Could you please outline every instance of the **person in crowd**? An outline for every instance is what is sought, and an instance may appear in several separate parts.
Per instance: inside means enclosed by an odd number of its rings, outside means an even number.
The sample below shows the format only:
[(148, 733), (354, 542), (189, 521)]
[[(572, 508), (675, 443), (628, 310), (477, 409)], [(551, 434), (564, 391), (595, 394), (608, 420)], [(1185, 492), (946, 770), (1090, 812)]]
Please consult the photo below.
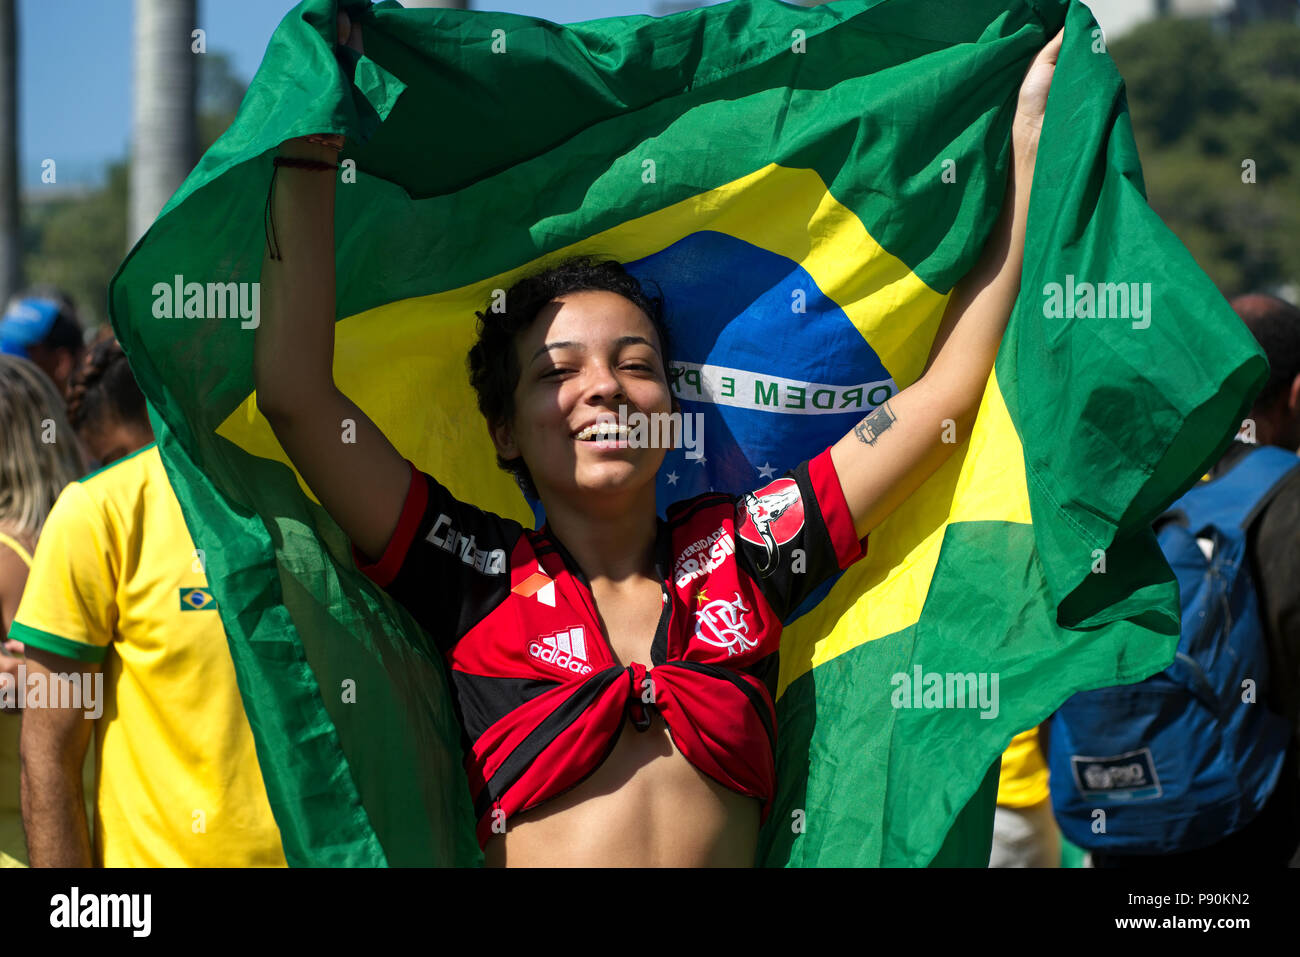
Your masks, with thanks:
[(50, 379), (32, 361), (0, 353), (0, 585), (0, 681), (8, 684), (0, 687), (0, 866), (23, 865), (27, 859), (20, 808), (19, 746), (21, 713), (18, 684), (23, 677), (23, 644), (8, 637), (27, 579), (32, 556), (47, 515), (62, 489), (84, 472), (81, 448), (66, 420), (63, 402)]
[(1058, 867), (1061, 859), (1061, 834), (1053, 816), (1048, 789), (1048, 771), (1040, 746), (1036, 727), (1017, 734), (1002, 756), (990, 867)]
[[(1300, 577), (1300, 482), (1292, 478), (1264, 506), (1247, 535), (1252, 572), (1268, 649), (1271, 698), (1264, 704), (1287, 718), (1293, 733), (1279, 782), (1265, 807), (1249, 826), (1204, 853), (1210, 856), (1232, 855), (1231, 860), (1288, 862), (1300, 867)], [(1253, 293), (1236, 297), (1229, 302), (1259, 343), (1269, 362), (1270, 376), (1253, 404), (1245, 426), (1210, 472), (1210, 478), (1222, 476), (1258, 445), (1269, 445), (1300, 453), (1300, 308), (1275, 296)]]
[[(28, 710), (22, 728), (22, 805), (32, 866), (268, 866), (285, 864), (278, 828), (272, 816), (225, 635), (205, 574), (203, 554), (195, 548), (164, 470), (143, 397), (117, 341), (96, 343), (69, 387), (68, 418), (102, 468), (68, 485), (54, 504), (36, 547), (29, 579), (10, 634), (25, 644), (29, 670), (38, 680), (61, 673), (80, 689), (80, 701), (70, 692), (58, 705)], [(93, 835), (82, 809), (81, 764), (94, 730), (97, 762)]]
[[(1175, 854), (1151, 855), (1092, 851), (1092, 862), (1099, 867), (1161, 867), (1180, 866), (1231, 867), (1300, 865), (1300, 586), (1300, 470), (1293, 470), (1275, 486), (1246, 531), (1246, 545), (1268, 658), (1268, 694), (1261, 704), (1286, 719), (1292, 732), (1279, 778), (1265, 804), (1245, 826), (1210, 845)], [(1229, 303), (1255, 337), (1269, 361), (1270, 373), (1239, 433), (1206, 478), (1211, 481), (1225, 475), (1261, 446), (1275, 446), (1293, 453), (1300, 449), (1300, 309), (1272, 295), (1249, 294), (1236, 297)]]
[[(982, 258), (951, 299), (924, 376), (879, 407), (834, 445), (749, 495), (706, 493), (656, 518), (655, 480), (665, 449), (633, 447), (617, 413), (671, 414), (670, 345), (661, 307), (619, 263), (566, 260), (507, 289), (504, 311), (484, 310), (469, 374), (500, 463), (541, 500), (548, 523), (536, 531), (467, 505), (407, 460), (332, 378), (335, 306), (334, 179), (341, 138), (323, 134), (288, 139), (280, 146), (272, 207), (276, 244), (262, 264), (262, 313), (254, 350), (257, 402), (295, 467), (350, 540), (360, 568), (410, 610), (450, 669), (459, 717), (471, 743), (466, 770), (488, 864), (519, 866), (749, 866), (754, 860), (761, 820), (775, 799), (773, 668), (783, 619), (824, 580), (863, 556), (866, 536), (943, 462), (954, 446), (941, 441), (942, 420), (972, 424), (1019, 285), (1030, 183), (1059, 36), (1037, 56), (1021, 88), (1012, 142), (1014, 172), (1000, 222)], [(341, 17), (339, 40), (360, 49), (360, 33)], [(340, 446), (337, 426), (346, 419), (356, 424), (356, 442)]]
[(66, 395), (69, 379), (78, 367), (84, 354), (83, 328), (72, 302), (67, 296), (55, 290), (34, 290), (13, 297), (0, 321), (0, 353), (28, 358), (43, 370), (55, 384), (61, 396)]

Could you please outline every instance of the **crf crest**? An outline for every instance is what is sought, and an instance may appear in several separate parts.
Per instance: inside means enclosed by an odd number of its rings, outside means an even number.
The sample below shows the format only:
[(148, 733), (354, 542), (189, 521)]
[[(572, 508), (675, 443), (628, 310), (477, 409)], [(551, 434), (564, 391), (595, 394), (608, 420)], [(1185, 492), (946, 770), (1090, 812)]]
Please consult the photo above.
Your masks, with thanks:
[(743, 599), (739, 592), (734, 592), (734, 599), (717, 599), (708, 603), (696, 615), (696, 637), (707, 644), (720, 648), (725, 648), (730, 656), (749, 651), (758, 646), (759, 641), (750, 634), (749, 608), (745, 606)]

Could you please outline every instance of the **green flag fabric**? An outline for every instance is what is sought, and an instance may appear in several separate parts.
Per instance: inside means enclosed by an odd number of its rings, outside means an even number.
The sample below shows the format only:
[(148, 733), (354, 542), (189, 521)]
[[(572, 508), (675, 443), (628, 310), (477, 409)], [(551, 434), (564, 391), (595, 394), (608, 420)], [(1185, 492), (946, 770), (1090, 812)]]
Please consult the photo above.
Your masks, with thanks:
[(785, 622), (778, 693), (778, 797), (760, 838), (761, 865), (986, 865), (998, 754), (1077, 691), (1143, 679), (1171, 662), (1178, 637), (1177, 588), (1148, 528), (1152, 517), (1196, 480), (1224, 447), (1266, 373), (1259, 350), (1210, 282), (1147, 205), (1121, 81), (1087, 7), (1058, 0), (843, 0), (807, 10), (772, 0), (740, 0), (663, 17), (621, 17), (565, 26), (503, 13), (356, 6), (366, 53), (334, 52), (335, 3), (305, 0), (279, 26), (233, 125), (205, 156), (123, 264), (109, 290), (112, 321), (152, 407), (164, 460), (218, 601), (286, 856), (292, 865), (474, 864), (480, 860), (445, 665), (427, 652), (412, 617), (357, 571), (344, 536), (302, 484), (254, 404), (252, 355), (272, 158), (281, 140), (318, 131), (347, 134), (337, 188), (337, 381), (408, 457), (462, 499), (531, 525), (537, 514), (496, 462), (464, 369), (478, 310), (518, 278), (580, 252), (610, 256), (662, 290), (675, 343), (671, 372), (684, 411), (704, 414), (710, 437), (703, 466), (669, 451), (658, 484), (660, 505), (713, 488), (741, 494), (825, 448), (921, 372), (952, 287), (976, 262), (1002, 207), (1017, 91), (1030, 59), (1065, 24), (1033, 184), (1021, 290), (974, 428), (938, 473), (872, 533), (870, 552)]

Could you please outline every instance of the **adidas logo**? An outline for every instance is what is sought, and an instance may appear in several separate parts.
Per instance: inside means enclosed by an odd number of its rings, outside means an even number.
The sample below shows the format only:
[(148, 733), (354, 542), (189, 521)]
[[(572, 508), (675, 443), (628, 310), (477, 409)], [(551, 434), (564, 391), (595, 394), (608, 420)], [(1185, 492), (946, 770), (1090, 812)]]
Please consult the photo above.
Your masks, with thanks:
[(584, 631), (580, 625), (550, 635), (542, 636), (528, 645), (528, 653), (533, 657), (552, 665), (581, 676), (589, 675), (593, 670), (588, 660)]

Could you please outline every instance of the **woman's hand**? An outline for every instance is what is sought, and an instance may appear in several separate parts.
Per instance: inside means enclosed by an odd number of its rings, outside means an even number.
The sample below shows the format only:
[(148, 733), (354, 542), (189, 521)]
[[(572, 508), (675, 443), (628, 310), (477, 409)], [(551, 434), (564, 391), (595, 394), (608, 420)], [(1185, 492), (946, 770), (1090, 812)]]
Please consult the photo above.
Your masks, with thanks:
[[(8, 713), (15, 714), (20, 713), (16, 703), (21, 700), (21, 693), (18, 688), (19, 668), (23, 662), (24, 645), (20, 641), (6, 639), (0, 641), (0, 647), (4, 648), (0, 656), (0, 685), (8, 683), (13, 694), (12, 700), (7, 694), (0, 696), (5, 705), (0, 705), (0, 714)], [(12, 708), (6, 706), (10, 700), (16, 702)]]
[(355, 50), (359, 54), (364, 54), (362, 36), (362, 29), (360, 25), (352, 22), (347, 12), (340, 9), (337, 20), (337, 41), (340, 46), (345, 46)]
[[(309, 159), (328, 162), (335, 162), (339, 151), (345, 146), (345, 138), (340, 134), (318, 133), (311, 136), (298, 137), (287, 140), (281, 144), (280, 155), (301, 159)], [(340, 10), (337, 17), (337, 42), (339, 46), (353, 49), (359, 54), (364, 54), (361, 25), (353, 22), (347, 12)]]
[(1062, 44), (1064, 30), (1062, 29), (1040, 50), (1031, 63), (1020, 88), (1013, 126), (1013, 141), (1022, 148), (1017, 151), (1021, 156), (1036, 153), (1037, 142), (1042, 126), (1050, 87)]

